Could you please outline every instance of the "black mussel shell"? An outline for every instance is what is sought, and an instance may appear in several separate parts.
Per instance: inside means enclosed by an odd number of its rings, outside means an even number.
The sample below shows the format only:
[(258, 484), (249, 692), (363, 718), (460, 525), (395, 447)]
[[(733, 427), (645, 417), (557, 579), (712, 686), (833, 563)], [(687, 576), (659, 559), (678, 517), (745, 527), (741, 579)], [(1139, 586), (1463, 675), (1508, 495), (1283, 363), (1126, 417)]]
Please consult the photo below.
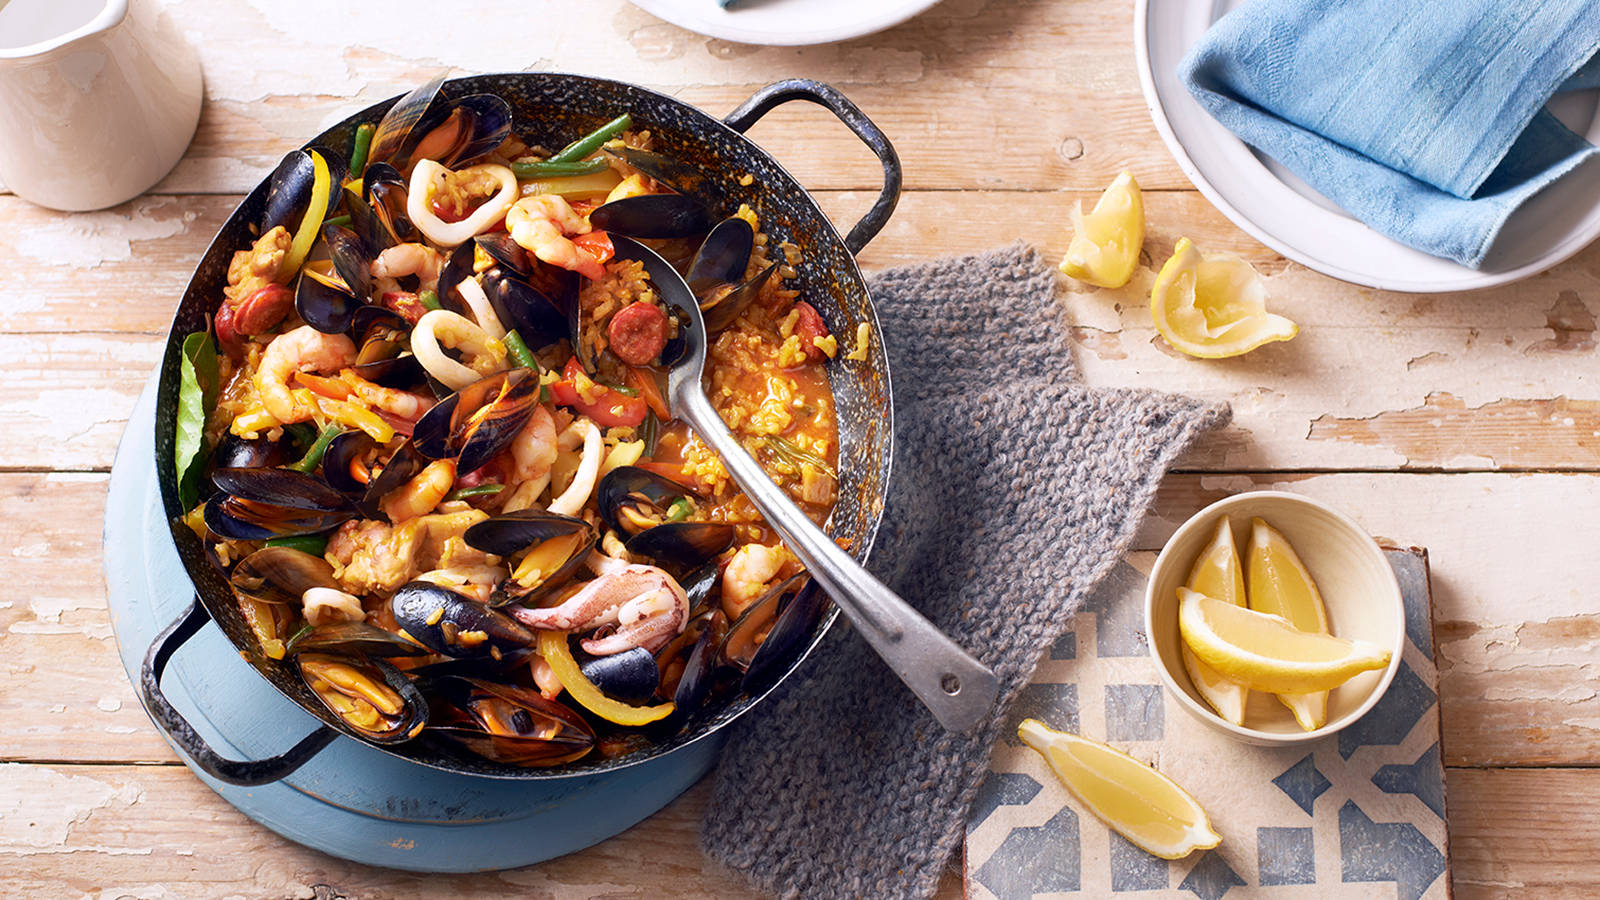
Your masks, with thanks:
[(475, 236), (474, 243), (492, 258), (498, 265), (524, 276), (531, 274), (533, 267), (529, 254), (505, 232), (491, 232)]
[(257, 468), (278, 466), (290, 461), (289, 449), (283, 441), (271, 441), (265, 438), (246, 439), (227, 432), (222, 438), (212, 456), (212, 463), (219, 468)]
[(537, 372), (519, 368), (493, 375), (467, 386), (443, 399), (419, 419), (414, 428), (412, 442), (421, 453), (432, 459), (456, 459), (459, 472), (470, 472), (482, 466), (507, 446), (525, 424), (538, 404), (540, 383)]
[(594, 228), (635, 238), (656, 239), (689, 237), (705, 233), (711, 229), (714, 223), (706, 207), (694, 197), (683, 194), (655, 194), (627, 197), (606, 203), (590, 212), (590, 222)]
[(689, 608), (688, 618), (692, 619), (715, 606), (717, 601), (714, 595), (714, 588), (718, 585), (721, 569), (714, 560), (694, 569), (678, 580), (686, 594)]
[(720, 650), (721, 661), (746, 672), (788, 598), (797, 594), (809, 580), (809, 574), (802, 572), (774, 587), (748, 607), (730, 627)]
[(685, 278), (698, 298), (707, 290), (721, 284), (736, 284), (743, 280), (754, 245), (754, 230), (747, 220), (737, 217), (728, 217), (713, 228), (697, 251)]
[(440, 303), (443, 308), (470, 318), (474, 318), (465, 303), (460, 297), (456, 287), (462, 281), (475, 275), (475, 244), (469, 241), (458, 245), (447, 258), (439, 273), (436, 291)]
[(334, 438), (326, 448), (321, 465), (323, 478), (332, 487), (349, 497), (356, 498), (364, 497), (370, 485), (371, 479), (365, 456), (377, 446), (370, 436), (360, 431), (347, 431)]
[(447, 167), (456, 168), (488, 153), (501, 145), (511, 133), (513, 121), (513, 111), (505, 100), (494, 94), (481, 93), (464, 96), (454, 101), (446, 121), (460, 121), (460, 132), (447, 154), (437, 158)]
[(387, 162), (369, 165), (365, 174), (364, 189), (366, 214), (362, 217), (371, 233), (364, 232), (358, 229), (371, 252), (375, 253), (397, 244), (419, 241), (419, 233), (408, 213), (408, 186), (402, 175)]
[(660, 670), (653, 654), (641, 646), (630, 650), (606, 656), (592, 656), (581, 651), (574, 651), (585, 677), (609, 697), (631, 704), (643, 704), (655, 695), (660, 683)]
[(602, 478), (597, 488), (596, 497), (598, 509), (607, 526), (625, 536), (633, 536), (658, 523), (673, 503), (680, 498), (698, 498), (697, 494), (687, 487), (648, 470), (635, 466), (619, 466)]
[(292, 640), (288, 649), (292, 653), (328, 653), (378, 658), (428, 656), (429, 650), (394, 633), (364, 622), (349, 622), (342, 624), (319, 626)]
[(400, 314), (382, 306), (366, 305), (356, 309), (351, 322), (351, 333), (356, 336), (359, 348), (356, 364), (351, 368), (363, 379), (388, 387), (406, 389), (423, 383), (425, 376), (420, 364), (408, 350), (410, 324)]
[(403, 165), (411, 144), (415, 143), (412, 133), (416, 125), (427, 113), (444, 80), (442, 75), (416, 88), (398, 100), (387, 112), (377, 125), (370, 145), (368, 167), (380, 162), (389, 162), (395, 165)]
[(308, 205), (314, 185), (314, 162), (306, 152), (297, 149), (286, 154), (269, 177), (265, 208), (261, 225), (262, 234), (280, 224), (293, 233), (298, 225)]
[[(565, 583), (581, 566), (598, 539), (594, 528), (585, 520), (537, 510), (527, 509), (502, 514), (474, 524), (464, 533), (463, 538), (468, 545), (485, 552), (509, 558), (530, 552), (552, 540), (571, 539), (562, 558), (550, 560), (556, 564), (529, 586), (510, 577), (495, 589), (490, 605), (499, 606), (514, 602), (528, 603), (545, 594), (549, 589)], [(514, 574), (520, 565), (521, 560), (510, 566)], [(561, 545), (552, 545), (552, 551), (562, 551)]]
[(662, 563), (684, 567), (696, 566), (726, 550), (733, 542), (735, 535), (734, 526), (724, 523), (692, 522), (668, 522), (645, 530), (628, 539), (624, 545), (630, 554), (641, 555)]
[(284, 468), (220, 468), (213, 472), (212, 479), (219, 489), (242, 499), (303, 510), (331, 512), (351, 509), (348, 500), (324, 481), (316, 476)]
[(508, 680), (508, 673), (514, 668), (527, 665), (537, 654), (533, 647), (502, 654), (500, 660), (487, 656), (468, 658), (449, 658), (408, 669), (408, 674), (416, 680), (427, 694), (435, 680), (450, 677), (484, 678), (499, 681)]
[(497, 316), (508, 330), (516, 330), (530, 348), (539, 349), (568, 337), (567, 316), (561, 301), (546, 295), (508, 269), (495, 268), (485, 273), (483, 287)]
[(322, 238), (328, 249), (329, 256), (341, 279), (355, 297), (364, 302), (371, 295), (372, 289), (371, 265), (374, 258), (360, 237), (352, 229), (337, 225), (325, 225), (322, 230)]
[(365, 305), (358, 309), (352, 317), (351, 330), (362, 350), (362, 355), (358, 355), (357, 364), (371, 361), (378, 358), (387, 358), (391, 353), (374, 348), (369, 351), (368, 346), (374, 339), (382, 338), (399, 347), (403, 347), (411, 325), (398, 313), (386, 307), (375, 305)]
[(353, 366), (352, 370), (363, 379), (386, 387), (405, 389), (415, 386), (425, 381), (425, 372), (415, 356), (408, 352), (385, 359), (379, 359)]
[(317, 511), (247, 500), (227, 493), (218, 493), (207, 501), (203, 515), (206, 526), (215, 535), (232, 540), (269, 540), (274, 538), (318, 534), (335, 528), (354, 517), (355, 510)]
[(428, 721), (428, 706), (421, 693), (410, 680), (391, 665), (381, 660), (308, 653), (295, 657), (302, 678), (328, 709), (345, 725), (365, 739), (382, 744), (399, 743), (416, 737)]
[(468, 597), (432, 582), (414, 581), (401, 587), (390, 600), (395, 622), (408, 636), (437, 653), (458, 658), (505, 656), (533, 645), (536, 635), (516, 620)]
[(572, 761), (586, 755), (595, 744), (594, 731), (581, 716), (560, 704), (544, 699), (536, 690), (471, 678), (445, 677), (429, 683), (435, 697), (435, 718), (426, 733), (446, 740), (487, 759), (514, 766), (550, 766)]
[(775, 274), (779, 267), (779, 263), (772, 263), (748, 281), (722, 293), (713, 292), (708, 295), (708, 301), (701, 307), (707, 333), (714, 333), (728, 326), (759, 296), (762, 289)]
[(379, 508), (381, 501), (386, 494), (406, 483), (428, 464), (428, 460), (415, 446), (413, 440), (407, 440), (389, 458), (376, 478), (372, 478), (357, 506), (366, 518), (378, 518), (381, 514)]
[(727, 619), (719, 610), (690, 622), (689, 629), (698, 629), (698, 634), (684, 658), (683, 667), (677, 681), (672, 699), (675, 707), (675, 717), (691, 716), (702, 708), (718, 683), (722, 668), (719, 658), (719, 650), (727, 632)]
[(265, 547), (240, 560), (229, 574), (229, 582), (237, 593), (262, 602), (299, 607), (305, 592), (314, 587), (338, 588), (332, 565), (321, 557), (287, 547)]
[(314, 263), (303, 267), (297, 281), (295, 292), (295, 309), (301, 319), (318, 331), (329, 334), (342, 334), (350, 328), (354, 313), (362, 307), (362, 301), (355, 296), (341, 278), (323, 270), (318, 264)]
[(808, 581), (783, 607), (749, 662), (742, 683), (742, 690), (753, 695), (760, 694), (777, 682), (806, 648), (829, 603), (828, 595), (813, 581)]
[(680, 194), (694, 196), (709, 205), (720, 205), (721, 195), (703, 171), (674, 157), (636, 148), (623, 146), (603, 148), (605, 153), (621, 160), (640, 172)]

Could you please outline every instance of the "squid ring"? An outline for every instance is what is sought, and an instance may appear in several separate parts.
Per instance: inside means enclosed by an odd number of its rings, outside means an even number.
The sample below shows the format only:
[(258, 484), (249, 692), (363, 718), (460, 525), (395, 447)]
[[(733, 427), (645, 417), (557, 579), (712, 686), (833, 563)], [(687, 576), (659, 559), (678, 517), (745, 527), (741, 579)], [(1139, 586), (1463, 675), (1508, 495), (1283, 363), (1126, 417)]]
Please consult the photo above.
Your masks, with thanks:
[(496, 193), (460, 222), (445, 222), (434, 213), (431, 199), (451, 171), (434, 160), (424, 159), (416, 162), (408, 188), (407, 213), (413, 223), (434, 244), (444, 247), (454, 247), (472, 238), (502, 219), (518, 196), (518, 184), (514, 174), (508, 166), (486, 163), (460, 170), (458, 176), (485, 175), (497, 183)]
[[(505, 368), (506, 352), (504, 345), (466, 317), (447, 310), (432, 310), (422, 316), (413, 329), (411, 336), (411, 348), (418, 361), (430, 375), (453, 390), (458, 390)], [(447, 356), (440, 345), (441, 340), (466, 355), (471, 363), (470, 367)]]

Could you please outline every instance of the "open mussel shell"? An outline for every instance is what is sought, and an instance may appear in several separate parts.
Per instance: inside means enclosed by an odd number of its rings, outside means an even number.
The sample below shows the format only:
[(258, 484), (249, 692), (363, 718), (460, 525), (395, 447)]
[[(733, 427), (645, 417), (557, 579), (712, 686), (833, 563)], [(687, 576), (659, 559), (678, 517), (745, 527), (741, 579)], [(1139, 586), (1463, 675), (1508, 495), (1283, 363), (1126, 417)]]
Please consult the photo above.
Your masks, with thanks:
[(696, 252), (685, 279), (698, 298), (707, 290), (723, 284), (736, 284), (743, 280), (754, 245), (754, 229), (746, 219), (731, 216), (715, 226)]
[(528, 582), (510, 577), (494, 590), (491, 605), (498, 606), (514, 602), (528, 603), (544, 595), (548, 590), (565, 582), (580, 569), (587, 555), (597, 542), (596, 530), (585, 520), (532, 509), (526, 509), (502, 514), (474, 524), (463, 534), (463, 539), (470, 547), (510, 559), (520, 556), (520, 560), (511, 566), (513, 573), (521, 570), (526, 563), (536, 563), (537, 573), (527, 575)]
[(394, 633), (364, 622), (348, 622), (332, 625), (318, 626), (292, 640), (289, 649), (291, 653), (322, 653), (379, 658), (428, 656), (429, 650)]
[(327, 334), (342, 334), (350, 328), (354, 314), (363, 304), (338, 274), (331, 271), (331, 264), (326, 261), (314, 261), (303, 266), (295, 287), (295, 309), (301, 319), (318, 331)]
[(350, 327), (359, 347), (356, 364), (351, 368), (363, 379), (388, 387), (409, 388), (424, 381), (424, 371), (408, 347), (410, 323), (400, 314), (382, 306), (366, 305), (355, 309)]
[(533, 270), (533, 258), (505, 232), (491, 232), (475, 236), (473, 242), (499, 265), (524, 276), (530, 275)]
[(265, 207), (261, 224), (262, 234), (279, 224), (292, 231), (296, 228), (308, 205), (314, 185), (314, 163), (310, 156), (302, 150), (297, 149), (286, 154), (269, 177)]
[(711, 180), (702, 170), (675, 157), (627, 146), (603, 147), (603, 152), (622, 161), (643, 174), (680, 194), (697, 198), (707, 205), (720, 205), (721, 195)]
[(489, 152), (504, 142), (511, 132), (513, 115), (511, 107), (505, 100), (494, 94), (480, 93), (461, 97), (447, 103), (425, 116), (412, 131), (423, 133), (412, 151), (413, 157), (433, 159), (450, 168), (456, 168)]
[(338, 589), (333, 568), (325, 559), (288, 547), (265, 547), (241, 559), (229, 574), (229, 582), (238, 594), (263, 602), (298, 607), (306, 591), (317, 587)]
[(596, 490), (597, 507), (602, 518), (609, 527), (628, 537), (634, 536), (661, 523), (673, 503), (682, 498), (698, 498), (696, 494), (686, 486), (638, 466), (618, 466), (602, 478)]
[(387, 112), (377, 125), (370, 144), (368, 168), (379, 162), (389, 162), (396, 166), (403, 165), (410, 145), (414, 143), (412, 131), (429, 110), (444, 81), (444, 76), (439, 76), (419, 86), (399, 99)]
[(715, 333), (730, 325), (760, 294), (765, 285), (771, 280), (779, 267), (779, 263), (773, 262), (748, 281), (725, 291), (711, 290), (702, 302), (702, 312), (707, 333)]
[(319, 478), (285, 468), (219, 468), (212, 473), (212, 480), (221, 491), (206, 502), (204, 517), (207, 527), (215, 534), (228, 539), (245, 540), (265, 540), (277, 537), (313, 534), (329, 530), (354, 517), (355, 510), (344, 496)]
[(716, 605), (714, 589), (718, 583), (720, 575), (720, 568), (714, 560), (690, 571), (677, 581), (685, 591), (689, 608), (688, 617), (692, 619)]
[(508, 330), (516, 330), (530, 348), (540, 349), (568, 337), (567, 306), (561, 299), (547, 295), (522, 277), (510, 270), (497, 267), (485, 273), (483, 281), (484, 290), (497, 316)]
[(358, 300), (365, 301), (371, 293), (372, 285), (371, 266), (374, 256), (353, 229), (338, 225), (325, 225), (322, 230), (322, 236), (335, 269), (344, 283)]
[(423, 454), (432, 459), (456, 459), (459, 472), (470, 472), (480, 467), (508, 446), (525, 424), (538, 404), (540, 383), (537, 371), (519, 368), (495, 374), (467, 386), (443, 399), (419, 419), (413, 430), (412, 444)]
[(323, 478), (332, 487), (348, 497), (359, 499), (365, 496), (371, 481), (371, 473), (368, 464), (369, 453), (377, 447), (374, 440), (363, 431), (347, 431), (335, 437), (326, 448), (321, 465)]
[(700, 522), (667, 522), (647, 529), (628, 539), (624, 545), (630, 554), (645, 556), (660, 562), (683, 567), (696, 566), (727, 549), (736, 537), (732, 524)]
[(296, 656), (297, 667), (303, 680), (324, 705), (345, 725), (361, 736), (373, 742), (387, 744), (402, 742), (416, 737), (428, 721), (428, 706), (420, 691), (410, 680), (391, 665), (381, 660), (316, 653), (303, 653)]
[(226, 432), (212, 455), (212, 463), (218, 468), (254, 468), (278, 466), (290, 461), (290, 453), (285, 441), (272, 441), (262, 437), (247, 439)]
[(585, 720), (572, 710), (544, 698), (533, 689), (467, 677), (448, 677), (429, 680), (429, 691), (434, 697), (435, 717), (426, 734), (445, 739), (479, 756), (510, 766), (550, 766), (572, 761), (586, 755), (595, 744), (595, 732)]
[(799, 594), (809, 581), (809, 574), (802, 572), (773, 587), (748, 607), (730, 627), (719, 652), (723, 662), (747, 672), (760, 647), (764, 644), (786, 604), (792, 605), (792, 599)]
[(352, 226), (373, 255), (397, 244), (417, 241), (419, 233), (407, 212), (408, 186), (402, 174), (386, 161), (369, 165), (364, 174), (362, 203), (349, 202)]
[(626, 703), (639, 704), (647, 702), (655, 695), (660, 684), (660, 670), (653, 654), (641, 646), (627, 651), (604, 656), (592, 656), (581, 651), (574, 651), (581, 670), (586, 678), (608, 696)]
[(437, 653), (456, 658), (489, 657), (499, 658), (532, 646), (535, 640), (534, 633), (514, 619), (470, 598), (437, 584), (426, 581), (414, 581), (402, 586), (391, 598), (390, 605), (396, 624), (407, 636)]
[[(719, 652), (728, 630), (727, 616), (718, 610), (693, 619), (682, 636), (688, 649), (682, 652), (681, 670), (677, 672), (671, 699), (675, 706), (675, 717), (691, 716), (705, 706), (707, 700), (719, 686), (727, 686), (730, 680), (725, 675), (729, 670), (720, 663)], [(670, 664), (664, 651), (661, 665), (664, 669)]]
[(317, 511), (338, 511), (348, 509), (350, 505), (346, 499), (324, 481), (316, 476), (285, 468), (219, 468), (213, 472), (212, 479), (219, 489), (243, 499), (299, 509)]
[(590, 212), (590, 222), (594, 228), (630, 237), (648, 239), (682, 238), (703, 234), (709, 231), (714, 223), (707, 208), (698, 200), (691, 196), (682, 194), (648, 194), (622, 198), (606, 203)]
[(377, 518), (381, 515), (379, 507), (384, 496), (407, 482), (428, 464), (428, 460), (415, 446), (413, 440), (407, 440), (385, 462), (377, 477), (371, 480), (357, 505), (366, 518)]
[(444, 309), (474, 318), (456, 288), (461, 282), (475, 274), (475, 244), (469, 241), (455, 247), (439, 270), (436, 293), (439, 303)]
[(809, 579), (784, 605), (748, 663), (742, 683), (742, 689), (751, 695), (759, 694), (776, 683), (805, 649), (829, 604), (828, 596), (815, 582)]

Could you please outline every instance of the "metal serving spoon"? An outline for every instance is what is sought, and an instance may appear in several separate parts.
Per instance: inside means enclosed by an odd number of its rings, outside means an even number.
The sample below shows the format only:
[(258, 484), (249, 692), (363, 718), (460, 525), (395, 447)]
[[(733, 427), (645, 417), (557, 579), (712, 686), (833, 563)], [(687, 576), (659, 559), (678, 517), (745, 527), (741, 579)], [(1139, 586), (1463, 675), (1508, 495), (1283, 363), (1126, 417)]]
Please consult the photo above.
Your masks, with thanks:
[(705, 324), (698, 304), (684, 279), (661, 257), (637, 242), (613, 234), (617, 256), (641, 261), (663, 300), (681, 312), (679, 335), (687, 342), (683, 353), (668, 372), (668, 398), (674, 415), (684, 420), (721, 458), (730, 475), (874, 649), (947, 730), (968, 732), (980, 723), (993, 706), (999, 689), (994, 674), (855, 561), (804, 514), (730, 432), (701, 388), (707, 352)]

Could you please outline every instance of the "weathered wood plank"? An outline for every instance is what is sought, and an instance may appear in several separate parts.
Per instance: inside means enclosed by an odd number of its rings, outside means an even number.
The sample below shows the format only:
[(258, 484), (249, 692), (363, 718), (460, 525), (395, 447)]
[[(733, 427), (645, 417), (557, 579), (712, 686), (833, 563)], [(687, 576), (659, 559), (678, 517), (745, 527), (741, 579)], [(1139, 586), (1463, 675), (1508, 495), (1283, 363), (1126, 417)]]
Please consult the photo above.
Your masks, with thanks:
[[(1204, 505), (1241, 489), (1283, 488), (1322, 498), (1349, 512), (1374, 533), (1431, 548), (1447, 761), (1456, 765), (1541, 764), (1600, 765), (1600, 696), (1594, 689), (1600, 658), (1600, 621), (1589, 599), (1599, 574), (1589, 535), (1549, 511), (1600, 509), (1600, 475), (1357, 475), (1263, 476), (1170, 476), (1136, 547), (1154, 551), (1178, 524)], [(100, 570), (103, 476), (0, 474), (0, 541), (13, 548), (7, 576), (40, 587), (0, 603), (0, 655), (8, 672), (7, 690), (0, 693), (0, 758), (13, 760), (162, 761), (173, 758), (140, 711), (115, 655)], [(1513, 535), (1518, 542), (1515, 558), (1506, 556)]]
[[(12, 863), (0, 868), (0, 887), (8, 896), (88, 896), (142, 900), (203, 900), (224, 896), (349, 898), (401, 900), (508, 894), (533, 898), (635, 897), (678, 898), (740, 898), (757, 896), (735, 874), (700, 856), (696, 836), (710, 787), (705, 782), (633, 830), (581, 853), (515, 871), (430, 877), (351, 864), (295, 845), (248, 821), (180, 767), (84, 766), (6, 764), (0, 772), (0, 856)], [(1600, 791), (1600, 770), (1484, 770), (1448, 769), (1454, 887), (1462, 898), (1585, 898), (1600, 890), (1599, 813), (1593, 799)], [(955, 874), (946, 877), (938, 896), (950, 900), (962, 896)]]

